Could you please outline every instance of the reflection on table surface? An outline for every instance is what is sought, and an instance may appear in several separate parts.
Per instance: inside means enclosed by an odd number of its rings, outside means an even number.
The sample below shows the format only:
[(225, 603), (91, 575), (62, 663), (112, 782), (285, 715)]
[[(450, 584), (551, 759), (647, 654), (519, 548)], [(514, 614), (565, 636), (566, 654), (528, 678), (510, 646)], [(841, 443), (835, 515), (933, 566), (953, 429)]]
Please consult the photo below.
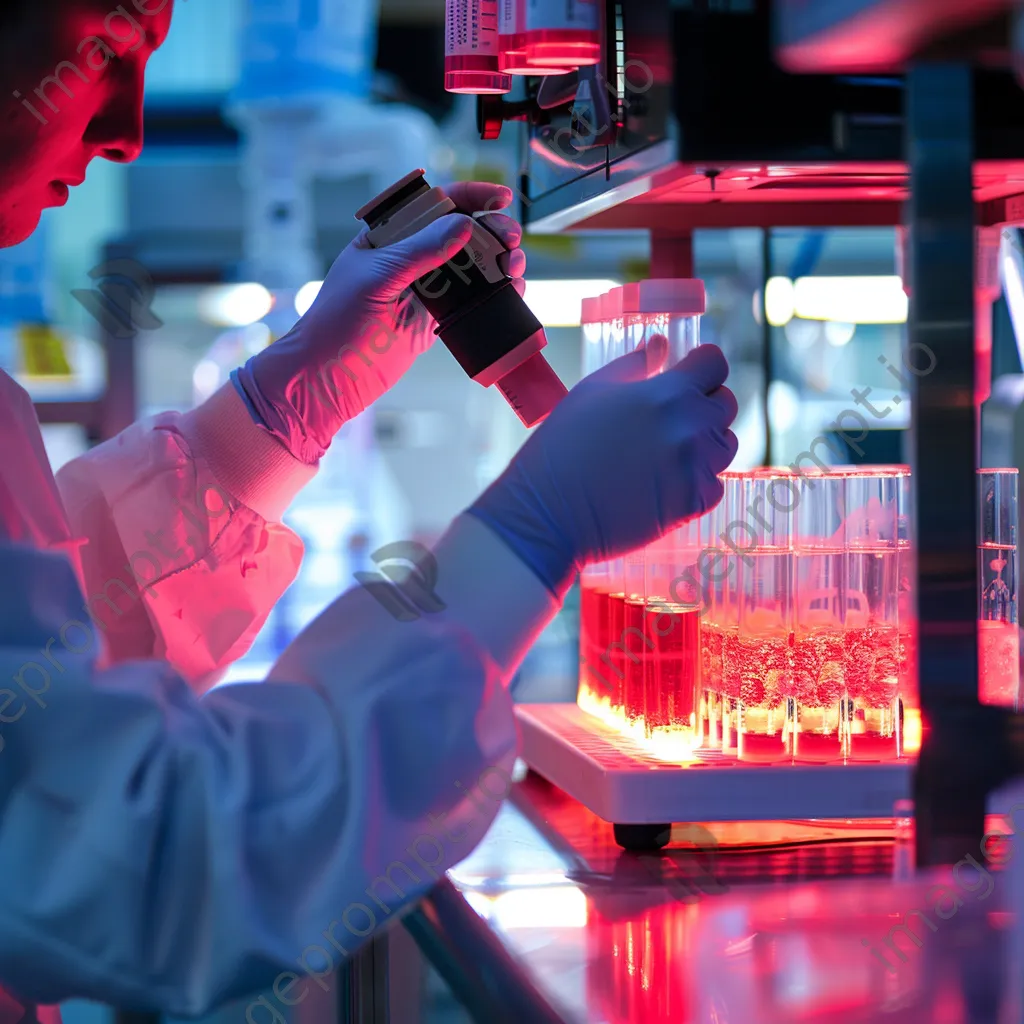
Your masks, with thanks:
[(899, 881), (901, 841), (894, 842), (891, 822), (804, 822), (710, 825), (678, 829), (669, 848), (656, 854), (629, 854), (615, 846), (611, 826), (532, 774), (518, 786), (482, 845), (450, 874), (472, 907), (486, 919), (568, 1021), (609, 1024), (854, 1024), (879, 1021), (904, 1024), (1018, 1024), (1008, 986), (1016, 971), (1007, 969), (1014, 932), (1008, 906), (1008, 843), (936, 875)]

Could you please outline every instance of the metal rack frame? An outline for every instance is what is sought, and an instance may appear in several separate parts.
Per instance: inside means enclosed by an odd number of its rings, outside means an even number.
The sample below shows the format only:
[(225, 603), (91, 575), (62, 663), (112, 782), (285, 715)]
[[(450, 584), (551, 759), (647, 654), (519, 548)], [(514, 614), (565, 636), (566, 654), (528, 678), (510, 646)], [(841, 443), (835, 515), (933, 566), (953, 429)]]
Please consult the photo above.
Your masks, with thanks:
[[(103, 324), (98, 324), (100, 344), (103, 352), (106, 384), (104, 391), (100, 396), (87, 398), (38, 399), (34, 404), (40, 423), (44, 425), (68, 424), (81, 426), (85, 431), (89, 445), (95, 445), (109, 439), (129, 427), (138, 416), (138, 393), (136, 377), (136, 346), (137, 332), (125, 337), (114, 336)], [(112, 242), (103, 248), (103, 262), (126, 258), (126, 246)]]

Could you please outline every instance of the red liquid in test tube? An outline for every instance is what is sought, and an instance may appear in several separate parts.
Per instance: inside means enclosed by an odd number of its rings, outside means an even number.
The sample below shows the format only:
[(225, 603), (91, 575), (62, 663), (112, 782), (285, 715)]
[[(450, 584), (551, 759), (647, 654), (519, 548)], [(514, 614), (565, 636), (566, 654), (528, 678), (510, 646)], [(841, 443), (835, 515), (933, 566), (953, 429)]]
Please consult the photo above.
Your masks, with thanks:
[(649, 731), (671, 728), (678, 730), (692, 730), (696, 725), (701, 677), (700, 665), (701, 649), (701, 616), (699, 610), (680, 605), (649, 603), (646, 612), (648, 635), (652, 638), (654, 649), (647, 662), (645, 707), (646, 723)]
[(624, 600), (624, 634), (619, 641), (624, 648), (625, 675), (623, 697), (623, 704), (627, 722), (643, 726), (645, 714), (645, 673), (651, 664), (651, 639), (647, 633), (646, 606), (643, 596), (632, 594)]
[[(626, 695), (626, 665), (625, 648), (621, 641), (626, 625), (626, 595), (622, 591), (607, 595), (607, 633), (602, 639), (601, 647), (602, 655), (610, 651), (610, 656), (604, 664), (608, 665), (607, 677), (611, 687), (611, 704), (614, 709), (625, 709)], [(613, 644), (620, 645), (613, 648)]]
[(762, 510), (756, 519), (748, 513), (740, 520), (747, 523), (748, 536), (740, 543), (743, 549), (737, 560), (738, 631), (725, 640), (724, 661), (727, 689), (740, 691), (737, 713), (737, 752), (740, 759), (759, 762), (784, 760), (788, 753), (788, 700), (792, 695), (792, 637), (794, 626), (794, 514), (796, 506), (791, 489), (796, 475), (787, 470), (755, 470), (742, 478), (740, 491), (743, 510)]
[(843, 580), (845, 603), (846, 690), (845, 719), (849, 759), (875, 761), (897, 759), (903, 754), (903, 713), (899, 692), (901, 672), (900, 581), (907, 556), (901, 544), (900, 516), (906, 467), (890, 466), (845, 467), (845, 572)]
[(1018, 699), (1019, 675), (1019, 628), (1016, 623), (981, 620), (979, 624), (980, 703), (998, 706), (1015, 707)]
[(979, 516), (978, 575), (979, 581), (978, 647), (979, 651), (979, 698), (982, 703), (1017, 709), (1020, 703), (1019, 682), (1019, 635), (1017, 601), (1017, 543), (1018, 470), (1014, 469), (987, 469), (978, 472)]
[(846, 666), (845, 530), (844, 526), (845, 474), (807, 471), (795, 482), (798, 497), (795, 572), (795, 622), (792, 664), (791, 750), (796, 761), (823, 762), (841, 761), (845, 755), (844, 703), (846, 698)]

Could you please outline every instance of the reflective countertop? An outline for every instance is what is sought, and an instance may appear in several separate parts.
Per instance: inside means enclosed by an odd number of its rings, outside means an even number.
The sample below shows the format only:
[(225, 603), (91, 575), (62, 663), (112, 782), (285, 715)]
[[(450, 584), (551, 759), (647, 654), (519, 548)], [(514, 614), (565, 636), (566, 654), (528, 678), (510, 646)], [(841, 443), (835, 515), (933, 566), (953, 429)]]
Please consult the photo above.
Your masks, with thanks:
[[(658, 854), (626, 853), (615, 844), (610, 826), (532, 772), (515, 789), (482, 845), (449, 874), (469, 905), (485, 920), (551, 1005), (571, 1024), (825, 1024), (1021, 1024), (1016, 970), (1009, 965), (1024, 962), (1011, 906), (1018, 882), (1010, 839), (991, 836), (983, 850), (967, 851), (958, 866), (925, 876), (913, 876), (910, 865), (911, 838), (890, 821), (736, 823), (677, 827), (670, 845)], [(990, 818), (989, 832), (1010, 833), (1006, 819)]]

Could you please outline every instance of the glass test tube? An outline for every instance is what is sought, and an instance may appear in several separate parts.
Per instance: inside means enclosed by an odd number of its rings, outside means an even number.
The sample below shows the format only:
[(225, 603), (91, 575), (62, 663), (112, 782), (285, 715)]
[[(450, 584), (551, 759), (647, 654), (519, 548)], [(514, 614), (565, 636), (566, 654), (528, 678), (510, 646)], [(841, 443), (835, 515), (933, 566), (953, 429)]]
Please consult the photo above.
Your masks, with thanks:
[(738, 682), (737, 756), (744, 761), (775, 762), (784, 759), (788, 742), (787, 711), (792, 692), (791, 642), (793, 630), (794, 508), (795, 473), (784, 469), (763, 469), (748, 473), (742, 483), (744, 517), (741, 528), (731, 522), (727, 527), (737, 554), (739, 631), (725, 649), (726, 675)]
[(902, 726), (899, 701), (899, 521), (900, 491), (904, 471), (902, 467), (869, 466), (846, 469), (845, 504), (845, 674), (846, 684), (845, 721), (849, 758), (856, 760), (890, 760), (902, 755)]
[[(613, 712), (625, 723), (626, 685), (626, 670), (627, 660), (623, 640), (626, 627), (626, 565), (624, 557), (609, 562), (609, 591), (607, 619), (609, 630), (605, 648), (610, 654), (608, 670), (613, 690), (611, 700)], [(617, 287), (607, 293), (604, 300), (604, 315), (608, 324), (608, 332), (606, 336), (606, 365), (627, 353), (627, 343), (622, 314), (622, 287)]]
[(700, 726), (698, 719), (701, 703), (701, 671), (702, 589), (698, 572), (700, 549), (699, 519), (683, 524), (647, 547), (645, 554), (646, 632), (652, 643), (645, 667), (645, 722), (648, 736), (662, 741), (666, 754), (687, 758), (699, 744)]
[(728, 521), (726, 517), (727, 502), (724, 498), (718, 506), (699, 520), (700, 553), (698, 567), (702, 589), (703, 611), (700, 630), (701, 652), (701, 692), (699, 725), (701, 746), (709, 750), (723, 750), (723, 699), (724, 695), (723, 650), (729, 563), (722, 539)]
[(1016, 542), (1018, 487), (1018, 471), (1014, 469), (988, 469), (979, 471), (979, 617), (978, 630), (979, 658), (979, 700), (984, 704), (1017, 708), (1020, 700), (1019, 679), (1019, 641), (1017, 607), (1017, 547)]
[(796, 482), (797, 518), (796, 556), (794, 569), (795, 593), (793, 660), (793, 697), (790, 707), (790, 745), (794, 760), (802, 762), (830, 762), (842, 760), (846, 752), (842, 712), (845, 696), (845, 660), (844, 631), (846, 617), (844, 519), (846, 475), (841, 472), (823, 472), (804, 469)]
[(902, 749), (905, 754), (916, 754), (920, 750), (922, 735), (918, 679), (918, 632), (916, 590), (917, 572), (915, 526), (912, 479), (909, 466), (898, 466), (898, 548), (899, 690), (903, 727)]
[[(644, 554), (647, 635), (653, 643), (645, 664), (645, 714), (647, 734), (668, 757), (690, 758), (703, 730), (698, 723), (701, 706), (701, 643), (702, 587), (698, 573), (700, 549), (700, 519), (684, 523), (648, 547)], [(658, 334), (667, 340), (670, 346), (662, 369), (671, 369), (700, 343), (699, 320), (705, 309), (705, 284), (698, 279), (651, 279), (623, 287), (622, 309), (626, 333), (646, 345)]]
[(717, 540), (721, 553), (721, 573), (723, 580), (720, 590), (715, 593), (718, 601), (714, 616), (720, 640), (722, 669), (720, 686), (717, 694), (718, 718), (718, 741), (716, 746), (724, 752), (735, 754), (737, 749), (737, 730), (741, 685), (741, 661), (739, 656), (740, 589), (739, 550), (747, 546), (742, 524), (746, 521), (745, 490), (746, 473), (738, 471), (727, 471), (719, 475), (725, 490), (718, 523)]
[[(610, 592), (607, 562), (584, 567), (580, 580), (580, 650), (579, 703), (585, 708), (593, 710), (603, 701), (610, 701), (611, 694), (607, 674), (607, 666), (600, 660), (608, 645), (607, 599)], [(582, 372), (585, 377), (602, 366), (605, 356), (605, 327), (603, 313), (603, 297), (583, 300), (581, 311), (582, 357)]]

